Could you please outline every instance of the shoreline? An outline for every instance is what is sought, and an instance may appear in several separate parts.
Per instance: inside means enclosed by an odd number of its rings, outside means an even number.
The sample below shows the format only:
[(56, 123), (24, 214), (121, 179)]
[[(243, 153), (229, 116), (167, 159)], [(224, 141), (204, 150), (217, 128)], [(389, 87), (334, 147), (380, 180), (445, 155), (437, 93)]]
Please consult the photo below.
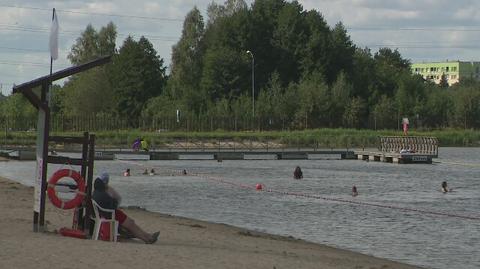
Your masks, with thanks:
[[(282, 147), (304, 147), (349, 148), (378, 147), (378, 136), (403, 136), (403, 131), (396, 129), (379, 130), (365, 129), (323, 128), (302, 130), (240, 131), (171, 131), (161, 131), (157, 130), (141, 131), (136, 129), (101, 131), (92, 129), (88, 132), (96, 135), (96, 148), (131, 148), (133, 141), (136, 137), (144, 137), (153, 148), (165, 148), (178, 146), (184, 143), (203, 147), (209, 144), (215, 148), (224, 145), (235, 143), (237, 147), (249, 147), (253, 144), (270, 147), (276, 145)], [(476, 130), (470, 130), (446, 128), (437, 130), (410, 130), (409, 136), (432, 136), (438, 138), (442, 147), (480, 147), (480, 132)], [(10, 131), (4, 142), (5, 147), (20, 146), (35, 147), (36, 132)], [(56, 135), (83, 136), (83, 131), (54, 131)]]
[(267, 234), (223, 224), (203, 221), (148, 211), (138, 208), (127, 207), (124, 211), (148, 232), (160, 231), (159, 241), (152, 245), (147, 245), (137, 240), (122, 240), (117, 243), (78, 239), (60, 236), (56, 231), (63, 227), (71, 227), (73, 212), (54, 208), (47, 198), (45, 219), (47, 226), (46, 233), (36, 233), (32, 232), (33, 189), (11, 180), (0, 177), (0, 211), (4, 215), (0, 219), (0, 243), (1, 251), (0, 268), (49, 268), (55, 264), (62, 264), (70, 268), (151, 268), (317, 268), (344, 268), (381, 269), (396, 268), (401, 269), (422, 268), (384, 259), (284, 236)]

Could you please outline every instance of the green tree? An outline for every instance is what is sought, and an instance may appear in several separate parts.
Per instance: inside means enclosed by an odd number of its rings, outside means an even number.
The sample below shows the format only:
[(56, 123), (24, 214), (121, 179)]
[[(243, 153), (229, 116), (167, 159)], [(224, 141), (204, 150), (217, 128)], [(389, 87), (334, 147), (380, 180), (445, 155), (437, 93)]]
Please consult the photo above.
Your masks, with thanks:
[(270, 129), (274, 122), (274, 107), (277, 105), (274, 103), (273, 92), (266, 89), (263, 89), (258, 96), (258, 98), (255, 103), (255, 117), (262, 123), (260, 126), (261, 129)]
[(231, 103), (232, 111), (235, 122), (238, 122), (244, 130), (251, 130), (255, 128), (253, 121), (252, 110), (252, 99), (250, 95), (242, 94), (238, 97), (233, 98)]
[(112, 82), (114, 87), (115, 97), (115, 107), (118, 114), (129, 119), (129, 124), (134, 127), (137, 126), (138, 118), (149, 99), (160, 95), (164, 88), (166, 79), (163, 61), (157, 54), (151, 43), (146, 38), (142, 36), (137, 43), (130, 35), (124, 42), (113, 62), (114, 77)]
[(5, 98), (0, 101), (0, 111), (2, 116), (11, 118), (26, 119), (36, 119), (37, 111), (33, 105), (31, 105), (29, 101), (21, 94), (12, 94)]
[(480, 93), (477, 88), (465, 86), (460, 86), (456, 91), (453, 96), (454, 110), (454, 118), (456, 126), (462, 127), (465, 129), (472, 128), (480, 126), (479, 124), (480, 112)]
[(115, 52), (115, 42), (117, 35), (116, 27), (111, 21), (106, 27), (102, 27), (98, 33), (90, 23), (82, 33), (81, 36), (77, 38), (75, 43), (72, 47), (70, 52), (67, 57), (71, 62), (72, 64), (77, 65), (90, 61), (102, 56), (109, 55), (113, 55)]
[(425, 105), (423, 111), (419, 115), (423, 122), (424, 126), (429, 127), (442, 128), (447, 127), (448, 123), (448, 115), (452, 113), (453, 106), (451, 94), (445, 89), (440, 89), (436, 86), (427, 86), (427, 95)]
[(411, 64), (409, 60), (402, 58), (400, 52), (396, 49), (392, 51), (390, 48), (380, 48), (378, 52), (376, 53), (375, 54), (374, 58), (378, 63), (382, 63), (391, 67), (397, 70), (398, 71), (404, 70), (409, 71), (410, 67)]
[(343, 116), (343, 122), (345, 127), (350, 128), (358, 128), (363, 127), (361, 126), (365, 124), (361, 121), (365, 118), (364, 117), (366, 106), (365, 102), (359, 97), (353, 97), (349, 102), (346, 107)]
[(162, 93), (162, 95), (151, 98), (146, 103), (145, 107), (142, 111), (141, 116), (147, 118), (172, 118), (172, 119), (176, 117), (176, 110), (178, 109), (183, 112), (187, 110), (179, 104), (177, 100), (173, 100), (167, 95)]
[(183, 99), (189, 105), (189, 99), (196, 102), (198, 98), (191, 98), (198, 94), (200, 82), (202, 74), (204, 48), (203, 44), (204, 32), (204, 23), (200, 11), (195, 7), (186, 16), (183, 26), (182, 35), (179, 41), (172, 49), (172, 54), (171, 73), (169, 81), (169, 90), (171, 95), (174, 99), (181, 100)]
[(101, 28), (98, 34), (97, 51), (97, 52), (99, 56), (113, 55), (116, 53), (116, 43), (117, 33), (116, 26), (111, 22), (106, 26)]
[(417, 103), (422, 103), (425, 99), (425, 88), (423, 80), (417, 76), (413, 76), (409, 73), (404, 73), (399, 76), (398, 87), (395, 98), (396, 99), (398, 111), (400, 116), (412, 117), (416, 115), (418, 108)]
[(369, 101), (368, 104), (370, 104), (371, 99), (371, 104), (376, 104), (379, 96), (372, 96), (372, 90), (375, 86), (376, 76), (376, 69), (375, 62), (370, 51), (371, 50), (367, 48), (361, 49), (362, 48), (357, 48), (353, 57), (352, 78), (353, 90), (352, 95), (362, 97), (362, 99)]
[[(278, 72), (274, 72), (271, 77), (269, 82), (266, 87), (262, 92), (269, 93), (264, 95), (266, 99), (268, 98), (270, 99), (265, 101), (268, 103), (268, 112), (264, 113), (270, 113), (271, 120), (270, 124), (273, 127), (285, 129), (287, 122), (290, 122), (295, 111), (295, 102), (296, 92), (286, 92), (284, 87), (282, 85)], [(258, 106), (259, 110), (263, 103), (259, 102)]]
[(295, 126), (302, 128), (311, 128), (323, 125), (324, 126), (330, 123), (330, 118), (328, 114), (331, 110), (331, 98), (328, 87), (321, 76), (317, 74), (313, 74), (302, 80), (298, 86), (297, 110), (295, 116)]
[[(396, 50), (392, 51), (391, 49), (387, 48), (381, 48), (374, 56), (376, 71), (375, 70), (376, 77), (374, 87), (371, 88), (376, 91), (371, 93), (374, 98), (369, 103), (371, 104), (375, 102), (378, 97), (384, 94), (390, 97), (394, 96), (398, 87), (399, 81), (407, 78), (412, 76), (410, 73), (410, 62), (407, 60), (402, 58), (400, 53)], [(407, 73), (409, 75), (402, 76)]]
[(52, 114), (62, 114), (65, 109), (65, 89), (59, 85), (57, 84), (53, 84), (50, 92), (51, 96), (51, 99), (49, 104)]
[(204, 67), (201, 85), (204, 96), (215, 102), (223, 98), (240, 96), (242, 89), (249, 89), (250, 87), (244, 87), (245, 84), (250, 85), (251, 82), (245, 78), (250, 78), (250, 73), (247, 68), (249, 60), (247, 55), (242, 51), (235, 51), (227, 47), (223, 47), (221, 48), (207, 50), (204, 60)]
[(337, 78), (337, 77), (342, 70), (348, 74), (352, 72), (354, 54), (356, 49), (347, 32), (343, 24), (339, 21), (332, 30), (331, 34), (332, 46), (333, 46), (329, 59), (329, 65), (325, 72), (327, 83), (333, 83)]
[(288, 87), (283, 87), (281, 82), (279, 72), (274, 72), (265, 88), (262, 90), (256, 103), (256, 109), (258, 115), (266, 120), (271, 128), (282, 129), (287, 129), (295, 114), (298, 107), (298, 96), (297, 85), (293, 83)]
[(274, 49), (273, 53), (277, 55), (277, 58), (275, 62), (275, 72), (278, 72), (283, 82), (283, 83), (294, 82), (298, 82), (301, 76), (301, 68), (300, 61), (304, 49), (304, 45), (307, 40), (306, 25), (302, 6), (298, 2), (294, 2), (285, 4), (279, 11), (278, 18), (274, 28), (271, 43)]
[[(61, 91), (53, 91), (53, 99), (63, 114), (69, 116), (76, 116), (95, 115), (99, 113), (105, 113), (109, 114), (113, 113), (114, 105), (114, 95), (108, 76), (106, 68), (87, 70), (80, 75), (75, 77), (67, 83), (65, 85)], [(63, 101), (58, 101), (63, 95), (64, 97)]]
[(329, 111), (331, 115), (330, 120), (330, 127), (337, 127), (341, 126), (342, 122), (342, 118), (345, 118), (344, 114), (346, 111), (347, 106), (351, 102), (350, 98), (353, 90), (352, 86), (347, 80), (345, 72), (340, 72), (339, 76), (331, 88), (331, 106)]
[(247, 5), (245, 1), (243, 0), (226, 0), (223, 5), (212, 2), (208, 5), (207, 10), (208, 21), (208, 25), (213, 25), (219, 18), (223, 18), (231, 16), (238, 12), (242, 10), (246, 10), (247, 9)]
[(259, 82), (261, 71), (259, 71), (261, 59), (254, 47), (250, 46), (248, 36), (250, 33), (252, 25), (246, 6), (243, 1), (227, 1), (224, 6), (220, 6), (222, 10), (217, 17), (214, 24), (209, 23), (205, 33), (204, 43), (206, 50), (203, 59), (203, 70), (201, 82), (202, 95), (205, 96), (213, 102), (222, 98), (237, 98), (243, 93), (249, 93), (251, 88), (251, 65), (252, 61), (250, 56), (246, 54), (247, 49), (253, 51), (255, 58), (255, 83), (256, 89), (255, 93), (259, 94), (259, 89), (263, 88), (263, 84)]
[(313, 73), (325, 75), (329, 66), (331, 59), (332, 46), (330, 30), (322, 15), (318, 11), (312, 10), (305, 13), (305, 19), (307, 40), (304, 46), (302, 55), (299, 60), (301, 64), (302, 77), (306, 77)]
[[(91, 115), (99, 113), (112, 113), (113, 101), (113, 91), (111, 83), (113, 74), (110, 65), (98, 67), (71, 77), (64, 86), (62, 90), (54, 90), (52, 93), (52, 99), (54, 102), (54, 112), (59, 112), (68, 115)], [(115, 54), (115, 41), (117, 34), (115, 25), (111, 22), (106, 26), (101, 28), (98, 32), (89, 24), (73, 46), (67, 58), (75, 65), (78, 65), (95, 59), (102, 56)]]
[(389, 129), (387, 128), (393, 129), (397, 128), (398, 121), (397, 116), (398, 112), (394, 101), (386, 95), (382, 95), (379, 99), (379, 101), (373, 108), (372, 117), (373, 125), (374, 129)]
[(276, 71), (280, 73), (283, 85), (287, 85), (290, 81), (287, 79), (283, 80), (283, 76), (284, 68), (279, 68), (285, 65), (281, 62), (282, 54), (287, 55), (289, 54), (277, 49), (274, 43), (274, 34), (279, 21), (280, 11), (286, 6), (286, 2), (282, 0), (256, 0), (252, 5), (249, 14), (243, 20), (239, 20), (239, 22), (245, 23), (246, 27), (239, 33), (244, 41), (243, 51), (248, 50), (252, 51), (255, 56), (255, 75), (256, 84), (259, 89), (265, 88), (265, 86), (268, 82), (272, 73)]
[(448, 88), (449, 86), (447, 78), (445, 74), (443, 74), (442, 73), (441, 78), (439, 85), (440, 88)]
[(225, 130), (231, 128), (232, 119), (231, 114), (232, 116), (230, 102), (227, 98), (223, 98), (212, 104), (208, 105), (209, 109), (208, 113), (212, 118), (216, 119), (216, 125), (217, 129)]

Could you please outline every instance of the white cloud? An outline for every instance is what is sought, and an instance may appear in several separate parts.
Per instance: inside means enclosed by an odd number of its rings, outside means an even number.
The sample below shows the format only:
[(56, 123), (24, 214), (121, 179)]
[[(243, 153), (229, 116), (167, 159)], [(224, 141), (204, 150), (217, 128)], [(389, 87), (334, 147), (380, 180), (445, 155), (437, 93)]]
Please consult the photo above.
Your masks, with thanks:
[(381, 45), (399, 49), (403, 56), (414, 61), (456, 59), (465, 60), (478, 59), (477, 48), (478, 39), (476, 40), (477, 31), (464, 31), (468, 29), (478, 29), (471, 26), (477, 26), (480, 19), (480, 2), (470, 0), (459, 0), (454, 2), (445, 0), (328, 0), (322, 1), (312, 0), (301, 1), (305, 9), (315, 9), (323, 14), (330, 26), (341, 20), (349, 30), (352, 40), (361, 47), (370, 46), (374, 52)]

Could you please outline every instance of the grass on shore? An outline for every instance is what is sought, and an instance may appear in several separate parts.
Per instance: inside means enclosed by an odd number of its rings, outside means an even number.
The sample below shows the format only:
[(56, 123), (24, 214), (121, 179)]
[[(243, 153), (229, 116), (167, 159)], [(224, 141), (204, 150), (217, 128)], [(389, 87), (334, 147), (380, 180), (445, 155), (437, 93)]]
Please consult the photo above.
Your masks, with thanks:
[[(376, 147), (377, 145), (379, 136), (402, 136), (402, 132), (394, 130), (377, 130), (337, 129), (317, 129), (298, 131), (253, 131), (231, 132), (222, 131), (208, 132), (161, 132), (143, 131), (135, 129), (131, 130), (107, 131), (91, 132), (96, 135), (96, 143), (97, 147), (104, 147), (129, 148), (133, 142), (137, 137), (143, 137), (149, 142), (151, 146), (160, 147), (179, 142), (202, 143), (215, 143), (229, 141), (248, 143), (249, 142), (270, 142), (284, 145), (286, 147), (298, 147), (354, 148), (363, 147)], [(440, 146), (480, 146), (480, 131), (472, 130), (466, 130), (444, 129), (446, 130), (424, 131), (413, 131), (408, 134), (412, 136), (430, 136), (437, 137), (440, 142)], [(31, 146), (35, 145), (36, 137), (36, 132), (10, 132), (0, 135), (0, 145), (19, 146)], [(83, 132), (68, 132), (64, 133), (53, 133), (50, 135), (61, 136), (83, 136)]]

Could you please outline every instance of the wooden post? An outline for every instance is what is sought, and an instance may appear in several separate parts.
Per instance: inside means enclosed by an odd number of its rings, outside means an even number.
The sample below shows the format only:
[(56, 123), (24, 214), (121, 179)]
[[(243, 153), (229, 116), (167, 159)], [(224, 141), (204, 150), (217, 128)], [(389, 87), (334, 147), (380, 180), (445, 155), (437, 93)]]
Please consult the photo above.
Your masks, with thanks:
[(88, 168), (88, 172), (86, 180), (87, 185), (85, 203), (86, 205), (84, 223), (84, 229), (89, 229), (90, 231), (90, 217), (92, 209), (91, 204), (91, 199), (93, 183), (94, 162), (95, 152), (95, 135), (90, 135), (89, 137), (88, 162), (87, 164)]
[[(87, 165), (86, 161), (88, 160), (89, 137), (89, 136), (88, 132), (84, 132), (82, 146), (82, 159), (83, 161), (81, 167), (81, 174), (82, 178), (86, 179), (87, 171)], [(80, 207), (78, 213), (78, 221), (79, 229), (84, 230), (87, 226), (83, 224), (85, 223), (86, 225), (85, 219), (89, 217), (87, 216), (86, 215), (84, 219), (84, 211), (82, 207)], [(87, 186), (88, 188), (88, 183)], [(85, 205), (86, 207), (86, 202)]]
[(34, 207), (33, 226), (34, 232), (43, 232), (45, 229), (45, 200), (47, 184), (47, 167), (48, 147), (49, 125), (49, 118), (50, 116), (48, 104), (46, 100), (47, 92), (49, 85), (48, 83), (42, 83), (40, 100), (42, 105), (39, 108), (37, 128), (37, 147), (36, 152), (37, 166), (37, 170), (35, 182)]

